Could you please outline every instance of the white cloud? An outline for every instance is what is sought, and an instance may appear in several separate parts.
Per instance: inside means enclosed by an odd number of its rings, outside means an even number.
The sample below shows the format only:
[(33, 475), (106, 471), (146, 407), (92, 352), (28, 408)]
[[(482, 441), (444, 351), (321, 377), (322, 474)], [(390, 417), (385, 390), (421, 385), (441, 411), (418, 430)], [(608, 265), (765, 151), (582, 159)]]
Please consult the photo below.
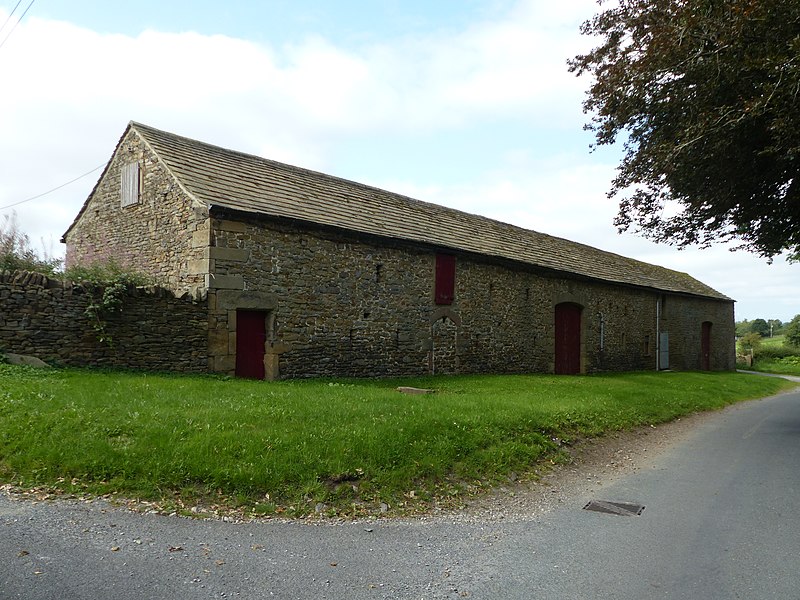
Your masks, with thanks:
[(729, 246), (719, 245), (707, 249), (689, 248), (679, 251), (675, 247), (653, 243), (641, 237), (627, 233), (620, 235), (612, 224), (618, 205), (604, 195), (614, 171), (614, 166), (584, 162), (574, 156), (557, 157), (542, 165), (518, 152), (508, 156), (505, 168), (479, 176), (477, 180), (463, 186), (420, 186), (408, 181), (372, 182), (381, 187), (552, 235), (591, 245), (598, 248), (689, 274), (737, 301), (736, 318), (778, 318), (787, 321), (800, 312), (800, 283), (797, 266), (779, 257), (770, 266), (763, 258), (741, 251), (731, 252)]
[[(382, 187), (686, 271), (741, 301), (749, 316), (788, 318), (800, 311), (796, 267), (779, 263), (770, 267), (747, 255), (731, 255), (723, 250), (678, 252), (629, 236), (618, 236), (611, 223), (617, 207), (604, 196), (614, 167), (585, 152), (585, 137), (576, 142), (576, 154), (535, 159), (530, 149), (506, 145), (498, 137), (491, 146), (506, 148), (497, 156), (482, 149), (482, 136), (491, 135), (490, 125), (503, 119), (523, 129), (531, 147), (546, 148), (553, 129), (578, 138), (584, 119), (579, 107), (587, 84), (566, 72), (565, 60), (588, 47), (576, 26), (597, 8), (591, 0), (555, 3), (542, 0), (523, 0), (503, 18), (474, 23), (463, 30), (385, 40), (361, 47), (340, 47), (321, 37), (299, 39), (281, 48), (220, 35), (145, 31), (135, 37), (97, 33), (74, 24), (26, 17), (0, 51), (0, 169), (0, 208), (61, 184), (107, 160), (126, 123), (132, 119), (223, 146), (325, 171), (344, 142), (358, 136), (378, 153), (398, 139), (447, 131), (475, 132), (474, 161), (486, 168), (464, 173), (461, 185), (421, 185), (418, 181), (437, 182), (436, 163), (417, 181), (377, 181), (367, 170), (353, 177)], [(53, 194), (16, 207), (22, 227), (37, 244), (40, 237), (57, 240), (71, 222), (97, 179), (98, 172)], [(0, 22), (8, 15), (0, 8)]]

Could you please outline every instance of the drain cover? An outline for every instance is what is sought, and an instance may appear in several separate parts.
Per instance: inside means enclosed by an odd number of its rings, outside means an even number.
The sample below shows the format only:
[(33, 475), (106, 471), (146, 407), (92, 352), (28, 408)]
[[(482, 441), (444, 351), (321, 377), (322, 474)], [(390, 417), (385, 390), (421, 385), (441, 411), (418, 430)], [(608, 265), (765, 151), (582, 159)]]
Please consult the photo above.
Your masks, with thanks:
[(633, 503), (592, 500), (583, 507), (586, 510), (624, 516), (639, 516), (646, 506)]

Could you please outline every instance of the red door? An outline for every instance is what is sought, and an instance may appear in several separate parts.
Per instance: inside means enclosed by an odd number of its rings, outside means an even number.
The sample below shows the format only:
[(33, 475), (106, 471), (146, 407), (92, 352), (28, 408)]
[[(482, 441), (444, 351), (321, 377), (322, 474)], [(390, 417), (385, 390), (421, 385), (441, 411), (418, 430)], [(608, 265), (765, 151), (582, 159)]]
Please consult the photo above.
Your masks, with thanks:
[(266, 336), (266, 321), (267, 313), (262, 311), (237, 310), (236, 343), (236, 359), (235, 374), (239, 377), (264, 379), (265, 375), (264, 359)]
[(710, 357), (711, 351), (711, 334), (712, 322), (703, 322), (701, 332), (701, 369), (706, 371), (711, 370), (711, 361)]
[(580, 374), (580, 369), (581, 309), (580, 305), (569, 303), (562, 303), (555, 306), (555, 374)]

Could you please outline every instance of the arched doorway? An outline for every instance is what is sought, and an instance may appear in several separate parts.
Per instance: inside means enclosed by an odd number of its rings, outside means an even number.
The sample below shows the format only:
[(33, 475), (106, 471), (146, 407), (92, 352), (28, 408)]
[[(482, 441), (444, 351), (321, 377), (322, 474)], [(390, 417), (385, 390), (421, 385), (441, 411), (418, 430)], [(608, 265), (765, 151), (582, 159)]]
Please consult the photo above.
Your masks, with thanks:
[(711, 370), (711, 335), (712, 323), (708, 321), (702, 323), (701, 332), (701, 369), (707, 371)]
[(555, 305), (555, 374), (579, 374), (581, 370), (581, 321), (582, 307), (577, 304), (568, 302)]

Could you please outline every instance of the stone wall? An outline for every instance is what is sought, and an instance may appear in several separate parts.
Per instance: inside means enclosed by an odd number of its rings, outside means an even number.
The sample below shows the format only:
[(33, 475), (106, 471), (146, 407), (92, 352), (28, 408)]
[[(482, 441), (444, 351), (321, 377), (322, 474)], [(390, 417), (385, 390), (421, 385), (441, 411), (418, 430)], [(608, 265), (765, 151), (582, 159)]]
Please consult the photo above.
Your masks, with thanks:
[(0, 273), (0, 349), (11, 353), (31, 355), (55, 364), (75, 366), (107, 366), (189, 372), (203, 372), (208, 370), (207, 336), (207, 302), (196, 302), (187, 297), (179, 298), (169, 291), (159, 288), (131, 288), (125, 295), (121, 312), (105, 317), (106, 329), (114, 344), (101, 343), (85, 311), (93, 295), (102, 291), (87, 285), (78, 285), (27, 272), (6, 272)]
[[(66, 266), (87, 265), (112, 259), (124, 266), (149, 275), (159, 284), (182, 294), (187, 291), (197, 295), (204, 288), (208, 257), (203, 255), (203, 249), (209, 247), (209, 229), (206, 209), (195, 204), (136, 132), (131, 130), (120, 142), (110, 162), (76, 221), (64, 237), (67, 245)], [(134, 163), (138, 164), (139, 176), (139, 200), (131, 205), (122, 206), (121, 180), (123, 167)]]
[[(696, 369), (702, 368), (701, 335), (703, 323), (711, 323), (711, 369), (734, 369), (733, 303), (613, 284), (470, 254), (456, 253), (455, 296), (452, 304), (437, 305), (434, 294), (436, 254), (447, 250), (302, 224), (217, 212), (196, 203), (132, 128), (119, 143), (106, 169), (66, 237), (68, 266), (112, 259), (123, 265), (148, 274), (161, 286), (203, 301), (195, 304), (161, 294), (132, 294), (118, 323), (114, 351), (99, 343), (83, 312), (88, 291), (85, 287), (3, 280), (0, 341), (10, 352), (37, 353), (37, 345), (47, 349), (46, 358), (70, 364), (106, 364), (233, 373), (236, 366), (238, 309), (263, 311), (267, 333), (264, 365), (268, 377), (420, 375), (430, 373), (505, 373), (554, 372), (555, 366), (555, 306), (566, 302), (581, 306), (580, 372), (657, 369), (660, 333), (669, 333), (669, 368)], [(123, 207), (123, 177), (135, 165), (139, 194)]]
[(701, 299), (676, 296), (662, 296), (661, 329), (669, 334), (669, 353), (670, 367), (683, 370), (698, 370), (702, 368), (701, 340), (702, 322), (711, 323), (710, 364), (713, 370), (735, 370), (735, 324), (733, 303), (721, 303), (708, 299)]
[[(210, 368), (215, 371), (232, 372), (235, 366), (236, 308), (264, 310), (268, 320), (267, 371), (284, 376), (382, 376), (439, 373), (507, 373), (554, 372), (555, 306), (565, 301), (581, 305), (581, 373), (657, 369), (658, 330), (671, 332), (670, 368), (700, 369), (700, 333), (702, 321), (713, 322), (712, 369), (733, 369), (733, 302), (689, 297), (568, 277), (518, 264), (504, 264), (482, 257), (457, 254), (455, 298), (451, 305), (437, 306), (434, 299), (435, 249), (273, 222), (213, 219), (210, 252), (216, 257), (209, 277), (210, 339)], [(667, 304), (666, 317), (660, 313), (660, 303)]]

